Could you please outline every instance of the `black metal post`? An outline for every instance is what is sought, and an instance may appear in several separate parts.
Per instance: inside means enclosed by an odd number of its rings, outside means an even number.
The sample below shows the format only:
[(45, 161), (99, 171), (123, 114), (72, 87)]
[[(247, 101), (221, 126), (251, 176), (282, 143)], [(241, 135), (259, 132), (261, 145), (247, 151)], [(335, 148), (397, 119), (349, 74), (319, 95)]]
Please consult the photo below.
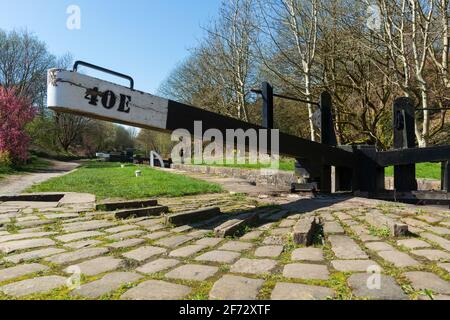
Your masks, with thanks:
[(379, 166), (376, 161), (377, 159), (377, 151), (375, 146), (361, 145), (353, 147), (354, 152), (358, 157), (356, 172), (355, 174), (356, 178), (356, 189), (362, 192), (377, 192), (385, 189), (385, 181), (384, 168)]
[(273, 119), (274, 121), (273, 100), (273, 90), (272, 86), (268, 83), (267, 82), (263, 82), (262, 87), (262, 96), (263, 100), (262, 115), (263, 120), (262, 122), (262, 126), (269, 129), (273, 129), (274, 128), (274, 124)]
[[(327, 145), (336, 146), (337, 142), (333, 123), (332, 112), (332, 100), (331, 95), (327, 92), (321, 92), (319, 105), (320, 103), (321, 117), (321, 143)], [(321, 167), (320, 180), (320, 188), (321, 192), (331, 193), (332, 189), (332, 179), (331, 175), (332, 173), (331, 166), (325, 165)]]
[(448, 161), (442, 162), (441, 177), (441, 188), (443, 191), (450, 192), (450, 160)]
[[(409, 98), (405, 97), (401, 97), (394, 101), (393, 116), (394, 146), (395, 149), (406, 149), (415, 147), (415, 136), (414, 129), (415, 121), (413, 101)], [(394, 187), (396, 191), (405, 192), (417, 190), (416, 172), (416, 168), (415, 164), (394, 166)]]
[(320, 99), (321, 119), (321, 143), (333, 146), (337, 146), (337, 141), (333, 123), (332, 112), (332, 99), (330, 94), (326, 91), (321, 93)]

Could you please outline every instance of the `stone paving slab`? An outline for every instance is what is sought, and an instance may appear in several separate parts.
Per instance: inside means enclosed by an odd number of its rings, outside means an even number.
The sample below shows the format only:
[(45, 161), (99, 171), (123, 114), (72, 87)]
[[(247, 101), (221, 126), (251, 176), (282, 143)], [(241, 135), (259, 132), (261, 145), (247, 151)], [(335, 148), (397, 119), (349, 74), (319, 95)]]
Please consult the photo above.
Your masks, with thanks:
[(263, 231), (253, 231), (251, 232), (250, 232), (241, 237), (240, 239), (244, 241), (251, 241), (259, 238), (263, 233)]
[(47, 249), (36, 250), (14, 255), (11, 255), (4, 258), (5, 261), (13, 263), (19, 263), (28, 261), (47, 257), (65, 252), (65, 250), (60, 248), (45, 248)]
[(408, 255), (408, 254), (396, 250), (394, 251), (381, 251), (377, 253), (378, 255), (388, 262), (392, 263), (394, 265), (399, 268), (403, 268), (407, 267), (418, 266), (420, 263)]
[[(17, 222), (32, 221), (36, 220), (40, 220), (40, 217), (33, 215), (27, 215), (29, 216), (21, 217), (17, 217), (16, 220)], [(25, 211), (24, 209), (22, 212)]]
[(335, 215), (337, 216), (339, 220), (351, 220), (353, 217), (350, 212), (349, 214), (348, 214), (344, 212), (337, 212)]
[(371, 234), (370, 233), (370, 232), (365, 226), (361, 225), (350, 225), (349, 227), (363, 242), (372, 241), (377, 241), (381, 240), (380, 238)]
[(45, 293), (57, 288), (62, 287), (67, 284), (66, 283), (67, 278), (59, 276), (45, 276), (16, 282), (0, 287), (0, 291), (9, 296), (18, 297), (35, 294), (41, 293)]
[(29, 228), (21, 229), (17, 230), (17, 233), (21, 234), (26, 233), (32, 233), (41, 232), (45, 232), (44, 228), (42, 227), (37, 227), (33, 228)]
[(445, 221), (447, 222), (442, 222), (439, 224), (448, 228), (450, 228), (450, 221)]
[(196, 261), (214, 262), (217, 263), (232, 263), (237, 260), (240, 256), (240, 253), (236, 252), (228, 251), (213, 250), (205, 253), (195, 258)]
[(123, 240), (127, 238), (136, 237), (141, 235), (145, 233), (145, 231), (139, 230), (130, 230), (132, 231), (127, 231), (119, 233), (109, 236), (106, 237), (106, 239), (111, 240)]
[(141, 236), (144, 238), (151, 240), (157, 240), (164, 237), (170, 235), (168, 234), (172, 234), (171, 233), (167, 231), (160, 231), (152, 233), (151, 233), (147, 235)]
[(203, 245), (209, 247), (213, 247), (217, 245), (223, 241), (225, 240), (222, 238), (202, 238), (204, 239), (200, 239), (195, 242), (198, 245)]
[(253, 279), (237, 276), (225, 275), (214, 284), (209, 294), (209, 298), (213, 300), (255, 300), (265, 280), (257, 279)]
[(425, 228), (429, 227), (429, 224), (426, 223), (418, 220), (417, 219), (409, 218), (403, 218), (402, 221), (410, 226), (412, 226), (420, 228)]
[(390, 231), (391, 235), (396, 237), (404, 235), (408, 233), (408, 225), (403, 223), (396, 220), (396, 216), (393, 217), (385, 214), (378, 210), (372, 210), (367, 212), (365, 216), (365, 220), (371, 225), (376, 228), (380, 229), (382, 228), (386, 228)]
[(431, 261), (450, 261), (450, 254), (440, 250), (424, 249), (420, 250), (415, 250), (411, 251), (411, 253), (418, 256), (423, 257)]
[(249, 250), (252, 248), (253, 248), (253, 244), (245, 242), (235, 241), (229, 241), (220, 247), (219, 246), (218, 250), (230, 251), (241, 252)]
[(193, 229), (193, 227), (188, 225), (183, 225), (185, 226), (180, 226), (172, 229), (172, 232), (177, 233), (181, 233), (189, 231)]
[(174, 250), (169, 253), (170, 258), (171, 257), (186, 258), (191, 256), (207, 248), (207, 246), (201, 245), (187, 245), (189, 246), (182, 247)]
[(443, 219), (444, 218), (435, 216), (427, 215), (421, 215), (414, 217), (417, 219), (425, 221), (429, 223), (437, 223), (443, 220)]
[(187, 236), (192, 237), (194, 239), (199, 239), (201, 238), (210, 232), (209, 230), (203, 230), (199, 229), (201, 230), (194, 230), (187, 234)]
[(276, 229), (271, 229), (273, 230), (269, 233), (272, 235), (279, 235), (284, 236), (290, 234), (292, 230), (292, 228), (274, 228)]
[(324, 287), (308, 285), (291, 283), (277, 283), (271, 295), (271, 300), (325, 300), (334, 297), (334, 292), (332, 289)]
[(219, 269), (218, 267), (202, 265), (187, 264), (176, 268), (165, 275), (166, 278), (177, 279), (197, 281), (203, 281), (213, 276), (217, 273)]
[(242, 258), (232, 265), (230, 270), (232, 273), (255, 274), (257, 275), (269, 273), (276, 267), (277, 263), (276, 261), (269, 259), (252, 259)]
[(422, 240), (416, 239), (405, 239), (403, 240), (399, 240), (397, 241), (397, 245), (407, 247), (405, 248), (411, 249), (424, 248), (428, 248), (432, 246), (426, 242)]
[(437, 234), (440, 235), (450, 235), (450, 230), (448, 228), (442, 227), (431, 226), (425, 229), (427, 229), (427, 230)]
[(131, 251), (122, 254), (123, 257), (141, 262), (142, 262), (151, 258), (162, 254), (166, 252), (167, 250), (163, 248), (151, 246), (144, 246), (146, 247), (141, 247)]
[(411, 282), (412, 287), (416, 290), (431, 290), (435, 293), (446, 294), (450, 294), (450, 283), (442, 279), (436, 275), (432, 273), (428, 272), (408, 272), (404, 274), (407, 279)]
[(120, 226), (119, 226), (111, 228), (104, 230), (107, 233), (116, 233), (120, 232), (127, 231), (139, 228), (139, 226), (131, 225), (122, 225)]
[(126, 220), (130, 223), (134, 222), (141, 227), (150, 227), (159, 224), (163, 222), (163, 219), (154, 219), (142, 218), (138, 218), (134, 220), (130, 219)]
[(2, 243), (0, 245), (0, 252), (7, 253), (5, 254), (20, 250), (32, 249), (41, 247), (45, 247), (52, 246), (56, 244), (53, 240), (46, 238), (35, 238), (37, 239), (32, 239), (13, 241)]
[(444, 249), (448, 251), (450, 251), (450, 240), (448, 240), (439, 236), (429, 233), (424, 233), (420, 234), (421, 237), (429, 240), (437, 244)]
[(87, 231), (83, 232), (79, 232), (65, 235), (61, 236), (55, 237), (56, 240), (66, 243), (78, 240), (86, 239), (87, 238), (98, 237), (104, 235), (104, 233), (96, 231)]
[(318, 248), (298, 248), (300, 249), (296, 249), (292, 252), (291, 259), (294, 261), (324, 261), (324, 258), (322, 249)]
[(155, 224), (151, 226), (144, 228), (148, 231), (153, 232), (161, 230), (166, 228), (167, 227), (163, 224)]
[(4, 242), (21, 240), (31, 238), (36, 238), (54, 235), (58, 233), (54, 232), (35, 232), (33, 233), (9, 234), (9, 235), (0, 236), (0, 243), (4, 243)]
[(161, 258), (156, 260), (155, 260), (144, 265), (135, 270), (141, 273), (148, 274), (156, 273), (169, 269), (178, 265), (181, 263), (179, 260), (173, 259), (165, 259)]
[(142, 278), (142, 276), (132, 272), (114, 272), (106, 275), (99, 280), (94, 281), (83, 285), (79, 288), (71, 292), (71, 295), (76, 296), (80, 296), (86, 298), (94, 299), (109, 293), (118, 289), (124, 285), (136, 282)]
[(331, 243), (332, 249), (337, 258), (342, 259), (368, 259), (368, 256), (362, 250), (355, 241), (350, 238), (351, 237), (336, 235), (327, 237)]
[(48, 267), (40, 264), (34, 263), (30, 263), (32, 264), (26, 264), (8, 268), (4, 269), (0, 269), (0, 283), (9, 280), (16, 278), (18, 278), (22, 276), (47, 270), (49, 269)]
[(383, 242), (367, 242), (369, 243), (365, 243), (365, 246), (371, 250), (376, 252), (385, 251), (394, 251), (395, 249), (393, 246), (387, 243)]
[[(89, 276), (93, 276), (110, 271), (116, 270), (124, 266), (124, 260), (118, 259), (112, 257), (106, 256), (107, 257), (102, 257), (90, 260), (80, 263), (76, 265), (80, 270), (82, 274)], [(67, 273), (73, 273), (69, 269), (65, 269)]]
[(450, 263), (439, 263), (438, 266), (444, 269), (449, 273), (450, 273)]
[(282, 246), (262, 246), (257, 248), (254, 254), (256, 257), (271, 258), (276, 258), (280, 256), (283, 251), (284, 247)]
[(337, 222), (333, 221), (329, 221), (324, 223), (324, 229), (325, 234), (344, 234), (344, 230), (341, 225)]
[(293, 227), (295, 225), (295, 221), (291, 219), (285, 219), (287, 220), (283, 220), (279, 225), (280, 228)]
[(76, 251), (64, 253), (45, 258), (45, 261), (53, 263), (62, 265), (71, 263), (86, 259), (92, 258), (109, 252), (109, 249), (105, 248), (87, 248), (81, 249)]
[(187, 286), (170, 283), (165, 281), (155, 280), (150, 280), (144, 282), (140, 284), (136, 287), (129, 290), (122, 295), (120, 299), (131, 300), (177, 300), (185, 298), (191, 291), (191, 288)]
[(193, 238), (185, 235), (176, 235), (178, 236), (174, 236), (166, 238), (165, 238), (156, 242), (156, 244), (162, 246), (170, 248), (174, 248), (179, 246), (183, 244), (192, 240), (193, 240)]
[(111, 227), (116, 225), (117, 224), (104, 220), (91, 220), (93, 221), (78, 222), (68, 223), (63, 225), (63, 230), (66, 232), (76, 232), (85, 231), (98, 230), (98, 229)]
[(80, 249), (89, 247), (93, 247), (98, 245), (102, 243), (101, 241), (97, 240), (80, 240), (82, 241), (78, 241), (64, 244), (65, 247), (73, 249)]
[[(367, 297), (372, 299), (383, 300), (404, 300), (408, 298), (401, 288), (392, 277), (384, 275), (379, 275), (380, 279), (379, 286), (375, 283), (369, 279), (373, 274), (361, 273), (350, 275), (348, 281), (349, 285), (352, 289), (354, 295), (358, 297)], [(367, 286), (369, 282), (370, 286)]]
[(157, 280), (151, 280), (143, 282), (136, 287), (127, 291), (121, 298), (129, 300), (176, 300), (185, 298), (191, 291), (191, 288), (185, 286)]
[(287, 278), (303, 279), (310, 280), (314, 279), (321, 280), (328, 280), (329, 274), (327, 267), (323, 265), (311, 264), (303, 264), (298, 263), (294, 264), (289, 264), (285, 266), (283, 272), (283, 276)]
[(6, 201), (2, 203), (3, 208), (4, 207), (15, 207), (23, 209), (28, 208), (36, 209), (39, 208), (54, 208), (58, 207), (59, 203), (60, 202), (51, 202), (31, 201)]
[(49, 220), (34, 220), (32, 221), (16, 222), (15, 225), (16, 227), (25, 228), (31, 228), (41, 226), (49, 225), (54, 223), (53, 221)]
[(133, 247), (137, 246), (145, 242), (145, 240), (143, 239), (128, 239), (126, 240), (125, 240), (114, 243), (108, 245), (109, 248), (118, 249)]
[(377, 268), (378, 270), (382, 270), (382, 269), (375, 261), (369, 260), (332, 260), (331, 263), (334, 269), (335, 269), (342, 272), (367, 272), (368, 270), (372, 270), (372, 268)]
[(47, 214), (43, 215), (44, 218), (49, 219), (59, 219), (63, 220), (64, 219), (75, 218), (79, 216), (79, 214), (77, 213), (56, 213), (52, 214)]
[(269, 236), (263, 239), (262, 244), (267, 245), (282, 245), (286, 242), (285, 241), (284, 237), (280, 236)]

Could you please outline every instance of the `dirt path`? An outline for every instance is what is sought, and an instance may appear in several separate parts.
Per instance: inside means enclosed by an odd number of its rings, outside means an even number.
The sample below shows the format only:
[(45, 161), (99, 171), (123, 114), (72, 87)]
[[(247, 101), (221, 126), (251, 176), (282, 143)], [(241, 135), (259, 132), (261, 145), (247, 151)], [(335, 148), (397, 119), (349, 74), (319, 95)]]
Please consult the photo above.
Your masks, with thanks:
[(17, 175), (13, 175), (5, 178), (0, 181), (0, 194), (15, 194), (20, 193), (34, 184), (40, 183), (52, 178), (64, 175), (77, 168), (79, 165), (78, 163), (68, 162), (63, 162), (51, 160), (47, 160), (52, 164), (48, 169), (38, 170), (34, 173), (30, 173)]

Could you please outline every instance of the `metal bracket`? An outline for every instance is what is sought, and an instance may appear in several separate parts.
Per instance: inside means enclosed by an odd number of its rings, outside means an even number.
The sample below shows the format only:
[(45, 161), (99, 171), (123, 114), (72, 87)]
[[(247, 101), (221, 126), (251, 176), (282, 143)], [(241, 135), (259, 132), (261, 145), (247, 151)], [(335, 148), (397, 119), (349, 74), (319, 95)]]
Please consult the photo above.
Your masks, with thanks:
[(102, 67), (89, 63), (82, 61), (76, 61), (73, 67), (73, 72), (77, 72), (78, 70), (78, 66), (83, 66), (99, 71), (113, 75), (127, 80), (130, 81), (130, 89), (134, 90), (134, 79), (130, 76), (111, 70)]

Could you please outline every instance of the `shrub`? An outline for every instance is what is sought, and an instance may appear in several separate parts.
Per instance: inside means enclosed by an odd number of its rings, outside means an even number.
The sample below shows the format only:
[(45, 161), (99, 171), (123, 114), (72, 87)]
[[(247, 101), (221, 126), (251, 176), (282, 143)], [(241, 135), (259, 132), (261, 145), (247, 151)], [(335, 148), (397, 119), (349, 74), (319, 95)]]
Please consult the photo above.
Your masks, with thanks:
[(30, 139), (25, 131), (25, 127), (34, 117), (36, 110), (26, 98), (16, 96), (14, 89), (7, 89), (3, 87), (0, 87), (0, 153), (4, 154), (8, 153), (8, 156), (13, 163), (22, 162), (27, 161), (27, 152)]
[(9, 152), (10, 151), (0, 151), (0, 167), (10, 167), (12, 165), (12, 161), (11, 156)]

